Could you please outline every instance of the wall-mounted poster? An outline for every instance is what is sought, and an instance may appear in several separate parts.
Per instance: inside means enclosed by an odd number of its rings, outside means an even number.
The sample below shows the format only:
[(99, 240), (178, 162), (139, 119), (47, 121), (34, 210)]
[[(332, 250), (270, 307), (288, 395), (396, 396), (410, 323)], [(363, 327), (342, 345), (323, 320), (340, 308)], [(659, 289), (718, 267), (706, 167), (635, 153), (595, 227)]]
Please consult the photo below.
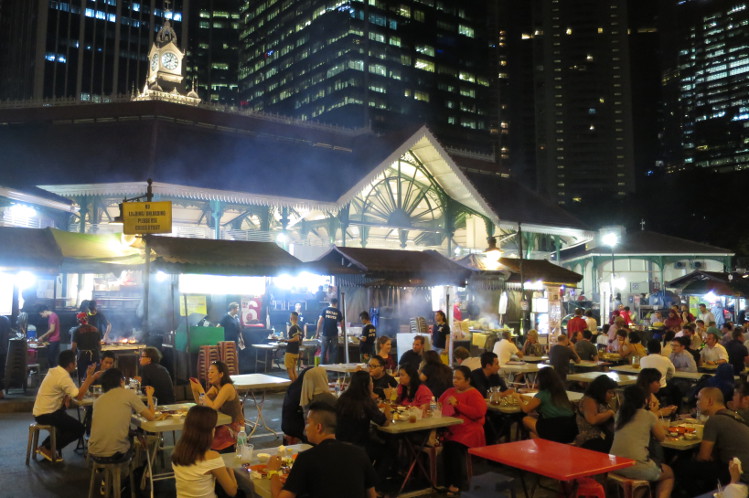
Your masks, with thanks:
[(262, 297), (241, 297), (241, 320), (243, 326), (248, 326), (255, 324), (262, 323)]

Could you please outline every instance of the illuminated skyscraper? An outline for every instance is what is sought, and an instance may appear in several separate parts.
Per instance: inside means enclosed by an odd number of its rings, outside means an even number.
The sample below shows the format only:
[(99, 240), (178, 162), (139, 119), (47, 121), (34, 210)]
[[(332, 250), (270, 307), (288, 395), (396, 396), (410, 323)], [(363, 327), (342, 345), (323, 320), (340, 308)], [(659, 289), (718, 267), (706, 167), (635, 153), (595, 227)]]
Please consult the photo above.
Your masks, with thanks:
[(193, 2), (189, 22), (190, 40), (187, 64), (188, 79), (196, 81), (196, 88), (205, 101), (234, 105), (238, 105), (239, 30), (240, 26), (239, 13), (242, 0), (203, 0), (199, 2)]
[(749, 168), (749, 86), (746, 81), (749, 70), (749, 2), (717, 0), (669, 0), (661, 17), (663, 21), (665, 65), (664, 70), (665, 116), (663, 138), (667, 171), (674, 172), (696, 168), (709, 168), (719, 171), (735, 171)]
[(183, 44), (187, 39), (186, 26), (182, 22), (182, 9), (188, 10), (190, 0), (170, 2), (172, 11), (164, 11), (164, 0), (97, 0), (1, 0), (0, 8), (0, 99), (30, 99), (71, 98), (82, 101), (101, 101), (113, 96), (129, 94), (133, 87), (142, 85), (148, 70), (147, 57), (156, 33), (166, 17), (171, 18)]
[(551, 196), (557, 203), (599, 202), (622, 197), (635, 190), (634, 175), (629, 54), (627, 34), (627, 12), (625, 0), (535, 0), (531, 27), (519, 43), (533, 44), (532, 56), (536, 134), (536, 169), (538, 191)]
[(263, 2), (245, 1), (242, 8), (240, 87), (241, 104), (247, 108), (347, 126), (362, 127), (370, 125), (377, 131), (385, 131), (408, 122), (425, 122), (450, 146), (491, 151), (491, 132), (498, 132), (497, 99), (493, 93), (497, 73), (492, 66), (496, 44), (496, 21), (490, 1), (460, 2), (441, 0), (310, 0), (304, 1), (268, 0)]

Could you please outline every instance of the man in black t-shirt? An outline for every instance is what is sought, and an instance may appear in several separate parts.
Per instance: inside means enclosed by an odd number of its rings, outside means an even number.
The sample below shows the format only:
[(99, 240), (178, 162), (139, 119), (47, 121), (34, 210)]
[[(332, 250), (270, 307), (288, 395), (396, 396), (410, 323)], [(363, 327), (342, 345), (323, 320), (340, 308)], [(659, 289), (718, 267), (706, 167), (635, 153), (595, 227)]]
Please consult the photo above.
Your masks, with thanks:
[(368, 361), (369, 372), (373, 383), (373, 392), (379, 399), (387, 400), (385, 389), (392, 389), (397, 387), (397, 381), (385, 371), (385, 367), (382, 358), (374, 354)]
[(343, 315), (337, 308), (338, 301), (335, 297), (330, 300), (330, 306), (322, 310), (317, 323), (316, 333), (316, 337), (321, 339), (321, 361), (325, 364), (332, 364), (337, 363), (338, 354), (338, 325), (343, 321)]
[(238, 315), (239, 305), (237, 302), (231, 302), (228, 306), (228, 312), (221, 320), (219, 324), (224, 330), (224, 340), (229, 341), (238, 342), (240, 331), (240, 324)]
[(421, 363), (425, 340), (423, 336), (418, 335), (414, 337), (411, 350), (406, 351), (401, 357), (399, 361), (399, 366), (410, 365), (414, 370), (418, 371), (420, 363)]
[(363, 326), (362, 334), (360, 338), (360, 353), (362, 362), (367, 362), (375, 353), (375, 345), (377, 338), (377, 334), (376, 329), (370, 320), (369, 313), (366, 311), (362, 311), (359, 316)]
[(303, 495), (312, 498), (346, 497), (351, 498), (375, 498), (376, 494), (375, 487), (376, 475), (366, 452), (360, 447), (336, 440), (335, 433), (337, 423), (335, 410), (324, 403), (311, 403), (304, 434), (314, 447), (299, 454), (285, 483), (282, 483), (278, 473), (282, 463), (280, 457), (274, 456), (268, 461), (268, 471), (271, 481), (271, 497), (276, 498), (292, 498)]
[(145, 347), (141, 353), (140, 360), (140, 376), (134, 377), (140, 381), (142, 386), (154, 386), (154, 395), (160, 405), (175, 404), (175, 395), (171, 377), (167, 369), (159, 364), (162, 357), (161, 353), (156, 347)]
[(103, 313), (98, 310), (96, 301), (91, 299), (88, 303), (88, 308), (89, 308), (87, 320), (88, 324), (98, 329), (102, 336), (102, 341), (107, 342), (111, 331), (111, 324)]
[(489, 388), (494, 387), (500, 387), (502, 393), (506, 395), (510, 393), (504, 380), (498, 375), (499, 365), (498, 356), (492, 352), (488, 351), (483, 353), (480, 357), (482, 367), (471, 372), (471, 385), (475, 388), (486, 398)]
[(290, 313), (290, 318), (289, 318), (291, 325), (288, 332), (288, 336), (286, 340), (287, 344), (286, 351), (284, 357), (284, 364), (289, 376), (289, 379), (293, 382), (298, 377), (297, 372), (297, 364), (299, 356), (300, 343), (304, 334), (298, 324), (299, 315), (295, 311)]

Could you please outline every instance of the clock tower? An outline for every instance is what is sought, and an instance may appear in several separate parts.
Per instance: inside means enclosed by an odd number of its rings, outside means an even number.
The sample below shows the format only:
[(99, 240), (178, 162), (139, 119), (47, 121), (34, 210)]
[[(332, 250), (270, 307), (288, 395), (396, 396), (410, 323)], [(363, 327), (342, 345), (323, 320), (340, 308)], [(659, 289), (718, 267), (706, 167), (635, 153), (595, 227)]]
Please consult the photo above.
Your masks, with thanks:
[(148, 73), (142, 93), (133, 96), (133, 100), (165, 100), (192, 105), (200, 104), (200, 99), (194, 88), (186, 93), (183, 82), (184, 65), (183, 65), (185, 53), (178, 48), (176, 34), (168, 18), (157, 35), (148, 55)]

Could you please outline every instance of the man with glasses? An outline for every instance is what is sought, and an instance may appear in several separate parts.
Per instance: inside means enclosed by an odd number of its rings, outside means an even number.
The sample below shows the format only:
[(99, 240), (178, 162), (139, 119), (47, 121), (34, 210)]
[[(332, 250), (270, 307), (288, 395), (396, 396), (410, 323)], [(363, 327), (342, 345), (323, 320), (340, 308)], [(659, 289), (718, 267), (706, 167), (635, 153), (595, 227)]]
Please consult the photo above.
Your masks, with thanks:
[(386, 373), (383, 362), (379, 356), (374, 356), (370, 358), (368, 363), (369, 371), (373, 384), (373, 391), (380, 399), (387, 400), (386, 389), (392, 389), (397, 387), (397, 382), (393, 377)]
[(154, 386), (154, 394), (158, 401), (163, 405), (175, 403), (175, 395), (171, 377), (167, 369), (159, 364), (162, 355), (158, 349), (154, 347), (147, 347), (142, 350), (140, 357), (140, 371), (141, 375), (134, 377), (141, 383), (143, 387), (150, 386)]
[(675, 337), (671, 344), (672, 346), (672, 352), (670, 356), (670, 359), (677, 371), (695, 373), (698, 371), (696, 363), (692, 354), (687, 349), (690, 343), (690, 339), (685, 336), (680, 337)]

